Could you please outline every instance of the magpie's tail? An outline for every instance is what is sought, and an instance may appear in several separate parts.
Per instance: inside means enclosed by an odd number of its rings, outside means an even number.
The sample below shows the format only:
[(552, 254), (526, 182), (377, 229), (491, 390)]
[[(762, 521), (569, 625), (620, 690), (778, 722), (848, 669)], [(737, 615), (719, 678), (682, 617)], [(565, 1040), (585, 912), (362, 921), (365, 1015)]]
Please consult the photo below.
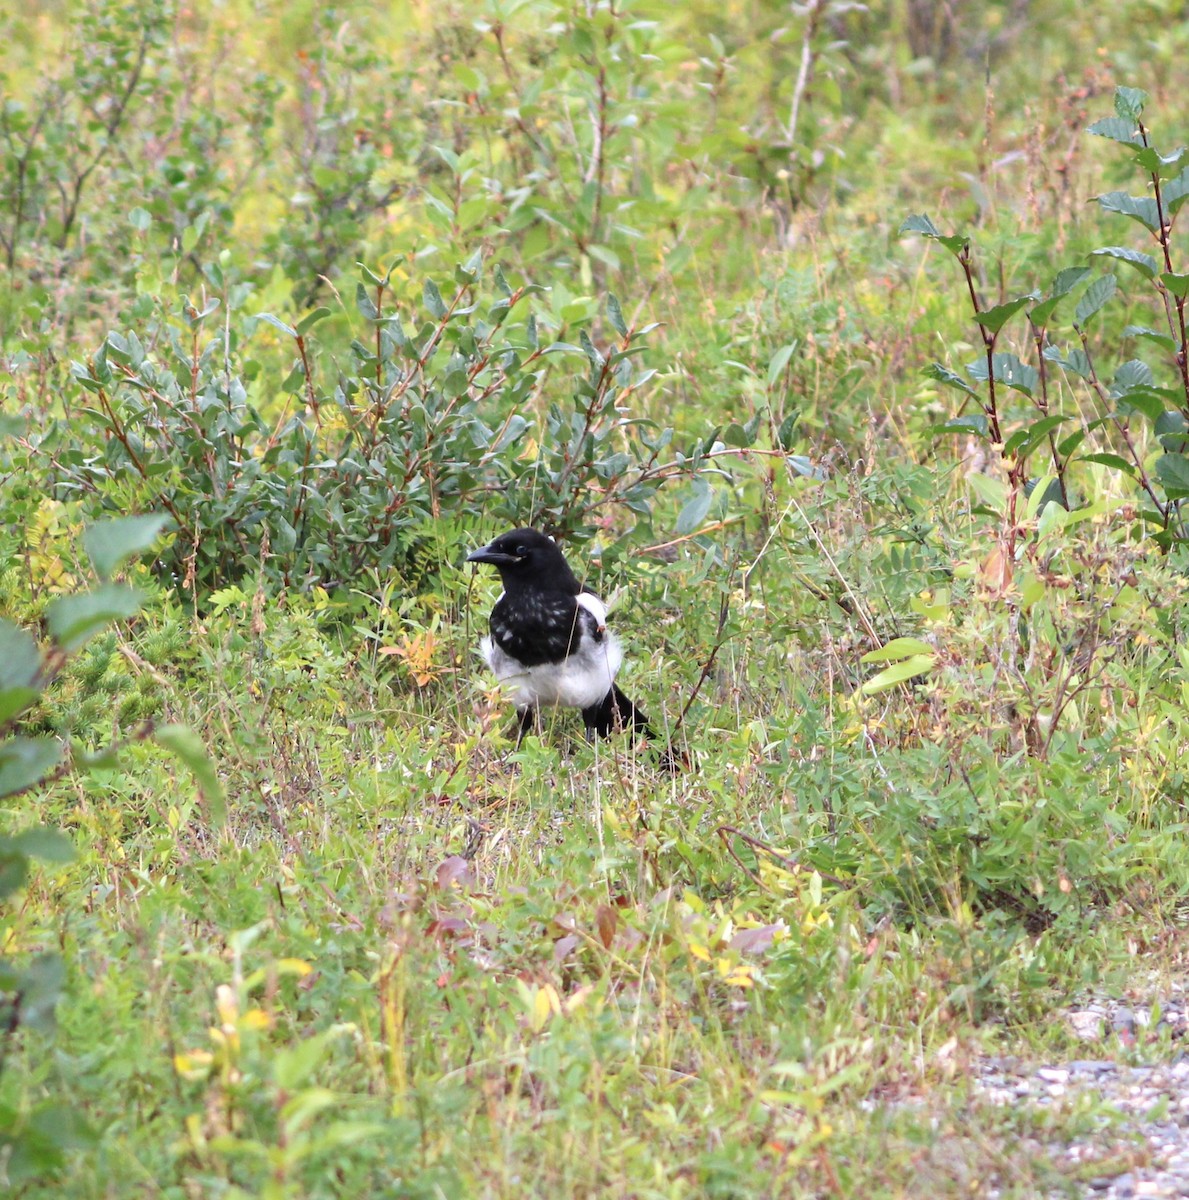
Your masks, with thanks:
[[(583, 709), (582, 713), (588, 738), (605, 737), (618, 730), (630, 728), (633, 733), (650, 741), (655, 741), (656, 736), (646, 716), (639, 707), (634, 704), (618, 686), (613, 684), (611, 689), (599, 704)], [(669, 746), (662, 749), (654, 748), (657, 760), (663, 769), (672, 771), (679, 770), (684, 764), (684, 757)]]

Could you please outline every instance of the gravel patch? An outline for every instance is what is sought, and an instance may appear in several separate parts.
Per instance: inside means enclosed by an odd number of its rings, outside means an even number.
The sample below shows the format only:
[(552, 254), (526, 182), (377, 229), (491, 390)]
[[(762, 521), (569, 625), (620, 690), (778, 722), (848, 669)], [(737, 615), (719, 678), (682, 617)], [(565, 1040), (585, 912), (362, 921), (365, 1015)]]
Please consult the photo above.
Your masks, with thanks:
[[(1125, 1138), (1134, 1148), (1145, 1147), (1147, 1165), (1111, 1175), (1091, 1176), (1078, 1185), (1082, 1196), (1096, 1200), (1189, 1197), (1189, 1053), (1186, 1049), (1187, 1011), (1184, 998), (1138, 1006), (1091, 1000), (1063, 1014), (1073, 1034), (1087, 1043), (1087, 1057), (1043, 1064), (1012, 1058), (984, 1058), (974, 1067), (974, 1093), (993, 1105), (1045, 1107), (1089, 1096), (1109, 1111), (1109, 1145)], [(1102, 1137), (1092, 1134), (1066, 1143), (1059, 1149), (1071, 1164), (1095, 1162), (1108, 1148)], [(1167, 1062), (1136, 1064), (1139, 1047), (1167, 1034), (1174, 1050)], [(999, 1193), (993, 1188), (986, 1193), (991, 1200)]]

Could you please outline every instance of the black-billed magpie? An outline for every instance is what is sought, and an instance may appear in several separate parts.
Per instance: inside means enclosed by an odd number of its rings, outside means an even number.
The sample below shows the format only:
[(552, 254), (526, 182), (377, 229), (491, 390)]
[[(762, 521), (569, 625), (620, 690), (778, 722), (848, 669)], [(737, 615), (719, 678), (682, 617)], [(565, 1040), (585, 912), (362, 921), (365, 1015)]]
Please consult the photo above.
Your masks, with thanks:
[(467, 556), (468, 562), (493, 564), (500, 573), (503, 590), (490, 615), (490, 635), (482, 639), (481, 652), (499, 681), (510, 687), (520, 719), (520, 737), (533, 725), (542, 707), (561, 706), (581, 709), (588, 740), (626, 726), (648, 739), (654, 736), (645, 715), (614, 682), (623, 658), (622, 646), (606, 625), (607, 610), (603, 602), (579, 582), (558, 546), (547, 536), (532, 528), (517, 528)]

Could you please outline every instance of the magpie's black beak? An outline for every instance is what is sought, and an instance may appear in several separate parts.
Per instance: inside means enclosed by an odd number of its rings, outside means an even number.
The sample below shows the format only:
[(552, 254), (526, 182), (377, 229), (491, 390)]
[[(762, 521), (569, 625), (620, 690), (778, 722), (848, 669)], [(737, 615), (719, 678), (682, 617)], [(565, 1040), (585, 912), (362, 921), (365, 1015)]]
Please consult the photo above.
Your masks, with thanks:
[(470, 562), (491, 564), (497, 567), (514, 565), (522, 560), (520, 556), (494, 550), (488, 545), (473, 552), (467, 556), (466, 561)]

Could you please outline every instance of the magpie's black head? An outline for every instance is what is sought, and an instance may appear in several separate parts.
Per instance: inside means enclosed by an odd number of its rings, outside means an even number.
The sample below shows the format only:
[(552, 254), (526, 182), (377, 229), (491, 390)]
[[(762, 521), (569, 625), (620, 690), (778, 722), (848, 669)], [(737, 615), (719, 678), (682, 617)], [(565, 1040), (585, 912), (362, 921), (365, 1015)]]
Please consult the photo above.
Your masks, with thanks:
[(532, 528), (520, 528), (499, 536), (487, 545), (467, 556), (467, 562), (487, 563), (496, 567), (506, 590), (511, 591), (526, 587), (565, 591), (576, 595), (582, 589), (557, 545), (547, 536)]

